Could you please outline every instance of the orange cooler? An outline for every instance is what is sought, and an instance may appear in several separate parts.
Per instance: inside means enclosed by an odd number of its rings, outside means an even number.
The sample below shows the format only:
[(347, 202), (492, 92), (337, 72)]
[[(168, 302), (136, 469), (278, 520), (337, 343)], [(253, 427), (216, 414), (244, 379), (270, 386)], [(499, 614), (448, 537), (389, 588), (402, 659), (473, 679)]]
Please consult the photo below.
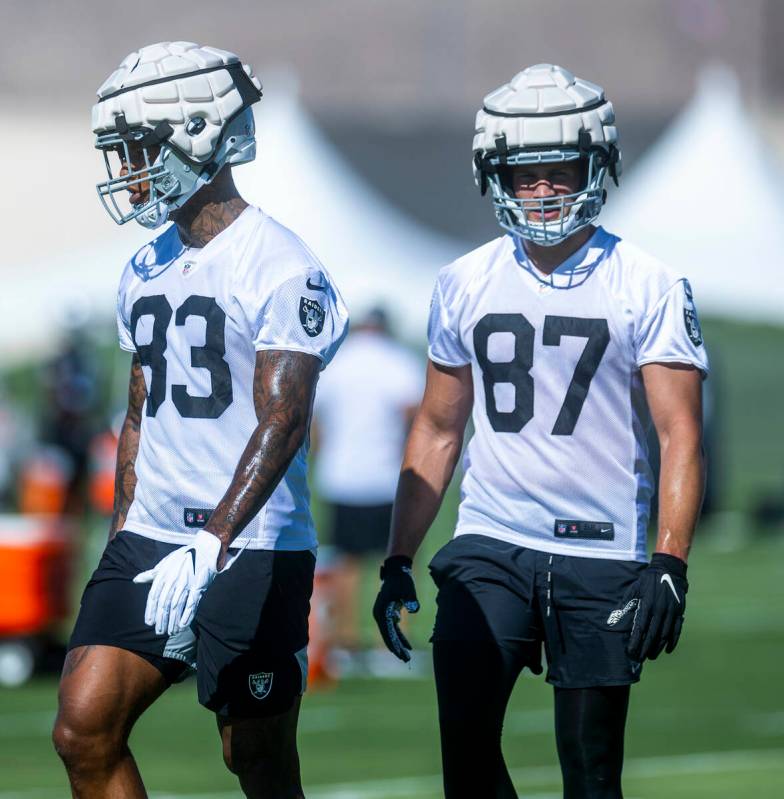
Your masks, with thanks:
[(7, 638), (34, 635), (47, 630), (68, 617), (70, 612), (69, 596), (74, 546), (68, 527), (62, 521), (50, 516), (34, 516), (0, 515), (0, 637)]

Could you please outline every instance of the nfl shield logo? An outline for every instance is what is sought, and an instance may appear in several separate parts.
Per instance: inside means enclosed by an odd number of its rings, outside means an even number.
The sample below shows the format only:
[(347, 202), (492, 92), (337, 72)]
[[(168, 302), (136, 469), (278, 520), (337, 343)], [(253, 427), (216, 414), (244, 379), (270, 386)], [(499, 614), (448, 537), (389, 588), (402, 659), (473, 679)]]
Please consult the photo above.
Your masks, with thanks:
[(313, 337), (317, 336), (322, 331), (325, 317), (325, 311), (317, 301), (301, 297), (299, 312), (301, 323), (308, 336)]
[(273, 673), (262, 672), (249, 675), (249, 689), (254, 698), (261, 700), (265, 699), (270, 693), (273, 681)]

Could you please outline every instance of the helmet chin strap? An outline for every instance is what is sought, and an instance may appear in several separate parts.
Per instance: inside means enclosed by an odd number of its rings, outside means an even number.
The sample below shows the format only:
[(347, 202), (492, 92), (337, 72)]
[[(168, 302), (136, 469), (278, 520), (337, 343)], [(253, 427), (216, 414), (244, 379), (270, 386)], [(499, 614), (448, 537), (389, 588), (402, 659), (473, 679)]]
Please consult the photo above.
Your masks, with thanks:
[(148, 229), (155, 229), (166, 223), (169, 213), (169, 205), (164, 201), (159, 201), (136, 217), (137, 223)]
[[(160, 163), (165, 166), (165, 171), (153, 184), (156, 190), (158, 182), (162, 184), (161, 188), (165, 190), (168, 195), (153, 203), (144, 211), (136, 217), (136, 221), (142, 226), (148, 229), (156, 229), (168, 221), (170, 212), (181, 207), (193, 197), (199, 189), (211, 182), (218, 171), (212, 163), (208, 163), (198, 174), (194, 174), (191, 167), (184, 164), (170, 151), (163, 146), (155, 164)], [(182, 186), (184, 182), (191, 185), (183, 191), (172, 195), (171, 190), (173, 186)]]

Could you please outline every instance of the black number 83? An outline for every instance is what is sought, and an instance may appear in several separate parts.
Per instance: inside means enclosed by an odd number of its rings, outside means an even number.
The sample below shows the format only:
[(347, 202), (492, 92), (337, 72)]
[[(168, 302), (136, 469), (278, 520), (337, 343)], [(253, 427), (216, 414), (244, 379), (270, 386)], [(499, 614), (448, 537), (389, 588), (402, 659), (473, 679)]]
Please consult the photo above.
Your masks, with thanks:
[[(233, 393), (230, 369), (225, 359), (225, 313), (212, 297), (192, 295), (177, 309), (174, 326), (183, 326), (188, 316), (200, 316), (206, 320), (205, 345), (191, 347), (191, 367), (208, 369), (211, 380), (211, 393), (207, 396), (193, 396), (188, 393), (187, 386), (178, 384), (171, 387), (171, 398), (180, 415), (187, 418), (218, 418), (233, 401)], [(165, 354), (167, 347), (167, 332), (173, 313), (172, 307), (164, 295), (140, 297), (133, 305), (130, 324), (133, 338), (141, 364), (150, 367), (151, 373), (146, 406), (146, 415), (154, 418), (160, 406), (165, 401), (167, 364)], [(139, 318), (148, 315), (154, 317), (151, 341), (147, 344), (138, 344), (136, 334)]]

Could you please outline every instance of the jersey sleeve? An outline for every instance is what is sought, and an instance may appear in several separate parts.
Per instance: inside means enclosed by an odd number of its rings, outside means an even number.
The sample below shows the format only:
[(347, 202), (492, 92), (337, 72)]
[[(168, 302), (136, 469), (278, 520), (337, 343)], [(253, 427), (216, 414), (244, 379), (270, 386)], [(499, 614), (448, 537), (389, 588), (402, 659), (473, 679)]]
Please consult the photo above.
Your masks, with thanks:
[(122, 285), (118, 294), (116, 312), (116, 320), (119, 345), (122, 350), (129, 352), (136, 352), (136, 348), (133, 340), (128, 317), (125, 311), (125, 297)]
[(348, 313), (341, 297), (323, 272), (314, 271), (310, 274), (302, 274), (286, 279), (271, 292), (257, 315), (253, 333), (253, 343), (256, 351), (275, 349), (297, 351), (313, 355), (322, 361), (322, 368), (328, 364), (338, 349), (348, 330)]
[(691, 364), (700, 369), (706, 376), (709, 370), (708, 358), (693, 296), (688, 280), (682, 279), (676, 282), (659, 300), (643, 319), (635, 339), (635, 358), (638, 366), (656, 362), (675, 362)]
[(439, 276), (432, 295), (428, 325), (428, 355), (431, 360), (441, 365), (456, 367), (465, 365), (471, 361), (470, 356), (461, 342), (458, 329), (443, 289), (441, 276)]

